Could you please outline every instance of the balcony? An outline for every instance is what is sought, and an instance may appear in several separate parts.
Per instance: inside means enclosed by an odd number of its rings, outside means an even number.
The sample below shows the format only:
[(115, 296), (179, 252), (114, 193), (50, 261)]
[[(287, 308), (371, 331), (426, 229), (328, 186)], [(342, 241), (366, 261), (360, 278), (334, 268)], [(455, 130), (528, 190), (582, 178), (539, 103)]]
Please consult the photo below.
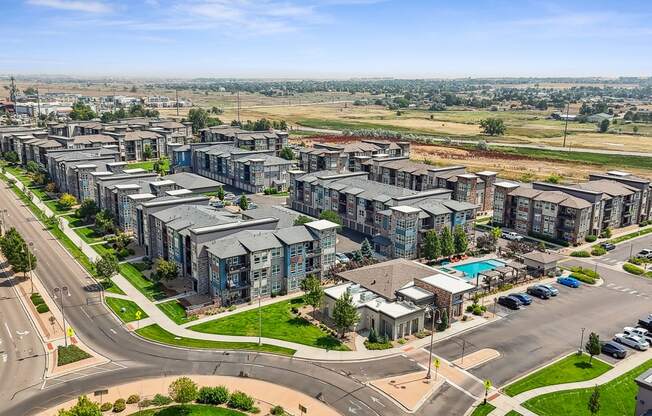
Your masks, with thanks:
[(229, 265), (226, 269), (230, 272), (242, 270), (247, 268), (247, 265), (245, 264), (238, 264), (234, 265)]

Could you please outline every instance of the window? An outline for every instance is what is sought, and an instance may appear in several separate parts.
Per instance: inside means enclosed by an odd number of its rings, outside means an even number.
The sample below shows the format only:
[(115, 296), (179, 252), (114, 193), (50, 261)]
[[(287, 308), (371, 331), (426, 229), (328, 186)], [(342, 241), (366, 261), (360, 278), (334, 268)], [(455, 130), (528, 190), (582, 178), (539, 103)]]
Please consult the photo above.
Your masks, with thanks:
[(276, 258), (281, 257), (281, 248), (279, 247), (275, 248), (274, 247), (271, 251), (271, 256), (272, 258)]
[(268, 258), (268, 253), (266, 252), (260, 252), (262, 253), (258, 253), (254, 254), (254, 264), (258, 265), (266, 262)]
[(281, 279), (274, 279), (272, 282), (272, 293), (279, 293), (282, 289), (282, 284)]
[(280, 265), (278, 264), (273, 264), (271, 268), (272, 269), (271, 273), (272, 277), (275, 277), (280, 275)]

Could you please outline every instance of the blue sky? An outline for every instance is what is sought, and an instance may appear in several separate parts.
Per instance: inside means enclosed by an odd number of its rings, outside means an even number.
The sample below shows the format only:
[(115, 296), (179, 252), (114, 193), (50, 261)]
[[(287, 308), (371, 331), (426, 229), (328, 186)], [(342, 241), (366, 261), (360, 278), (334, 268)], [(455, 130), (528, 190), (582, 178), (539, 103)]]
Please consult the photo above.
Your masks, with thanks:
[(452, 1), (360, 0), (0, 0), (4, 37), (0, 65), (0, 74), (53, 74), (161, 77), (195, 77), (199, 76), (281, 78), (405, 77), (596, 76), (652, 76), (652, 4), (649, 0), (631, 1), (524, 1), (456, 0)]

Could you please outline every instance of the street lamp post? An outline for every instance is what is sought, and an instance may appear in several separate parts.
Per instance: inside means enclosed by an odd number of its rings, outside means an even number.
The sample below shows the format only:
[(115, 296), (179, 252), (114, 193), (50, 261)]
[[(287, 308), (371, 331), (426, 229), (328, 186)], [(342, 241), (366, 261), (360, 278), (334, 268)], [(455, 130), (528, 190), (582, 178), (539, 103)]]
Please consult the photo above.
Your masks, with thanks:
[(31, 286), (31, 294), (35, 293), (34, 292), (33, 274), (32, 273), (31, 259), (29, 247), (33, 247), (33, 242), (30, 241), (25, 243), (25, 248), (27, 256), (28, 262), (28, 269)]
[(63, 286), (61, 287), (56, 287), (53, 289), (54, 293), (54, 297), (55, 301), (58, 297), (60, 303), (60, 307), (62, 315), (63, 328), (64, 336), (64, 343), (66, 348), (68, 345), (67, 338), (66, 325), (64, 308), (63, 299), (64, 296), (71, 296), (67, 286)]
[(259, 330), (258, 345), (261, 346), (262, 344), (262, 312), (261, 308), (262, 282), (262, 278), (263, 277), (259, 276), (258, 281), (258, 308), (259, 326)]
[(581, 355), (582, 353), (583, 338), (586, 327), (582, 327), (581, 330), (581, 337), (579, 346), (578, 351), (578, 355)]
[(433, 343), (435, 326), (434, 327), (435, 321), (435, 316), (437, 316), (437, 324), (441, 324), (441, 312), (438, 308), (433, 305), (428, 305), (426, 308), (427, 316), (431, 318), (431, 332), (429, 352), (428, 367), (428, 371), (426, 377), (427, 381), (431, 379), (432, 354)]

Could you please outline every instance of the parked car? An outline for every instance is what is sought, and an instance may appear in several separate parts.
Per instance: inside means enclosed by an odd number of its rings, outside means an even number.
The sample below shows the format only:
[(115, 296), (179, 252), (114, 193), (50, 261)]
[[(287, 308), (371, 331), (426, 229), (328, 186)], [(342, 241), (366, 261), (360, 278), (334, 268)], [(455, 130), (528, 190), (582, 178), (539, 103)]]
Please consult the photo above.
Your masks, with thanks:
[(637, 253), (636, 257), (640, 258), (651, 259), (652, 259), (652, 249), (644, 249)]
[(549, 291), (551, 296), (556, 296), (559, 294), (559, 290), (550, 284), (542, 284), (539, 286), (541, 286), (548, 290)]
[(557, 283), (561, 284), (568, 287), (577, 288), (581, 285), (580, 281), (572, 277), (560, 277), (557, 279)]
[(623, 329), (623, 333), (627, 335), (634, 335), (639, 337), (646, 341), (651, 347), (652, 345), (652, 333), (646, 329), (638, 327), (626, 327)]
[(258, 208), (258, 205), (256, 203), (250, 202), (249, 201), (248, 208), (249, 209), (254, 209)]
[(537, 297), (541, 299), (548, 299), (552, 296), (551, 295), (550, 291), (543, 287), (539, 285), (534, 285), (536, 286), (531, 286), (527, 288), (527, 294)]
[(232, 200), (236, 199), (236, 195), (232, 193), (227, 193), (224, 195), (224, 199), (227, 200)]
[(521, 303), (519, 300), (513, 297), (509, 296), (502, 296), (498, 298), (498, 304), (499, 304), (508, 308), (509, 309), (516, 310), (520, 309)]
[(609, 355), (615, 358), (621, 358), (619, 359), (625, 358), (627, 354), (627, 350), (620, 345), (612, 341), (610, 341), (603, 344), (601, 348), (602, 353)]
[(350, 262), (350, 259), (343, 253), (335, 253), (336, 261), (338, 263), (340, 263), (345, 264)]
[(638, 325), (650, 331), (652, 331), (652, 313), (645, 318), (639, 319), (638, 321)]
[(220, 199), (215, 198), (210, 201), (209, 200), (209, 205), (216, 208), (222, 208), (225, 206), (223, 201), (218, 200)]
[(508, 240), (512, 240), (521, 241), (523, 238), (524, 237), (515, 232), (508, 232), (504, 231), (503, 233), (502, 231), (502, 237)]
[(610, 251), (616, 248), (616, 246), (612, 243), (606, 242), (604, 242), (600, 244), (601, 247), (608, 251)]
[(623, 333), (619, 333), (614, 336), (613, 340), (624, 345), (634, 348), (638, 350), (643, 351), (647, 350), (649, 346), (647, 342), (641, 338), (637, 336), (633, 335), (627, 335)]
[(522, 305), (530, 305), (532, 302), (532, 297), (525, 293), (515, 293), (508, 295), (515, 298), (519, 300), (520, 301)]

